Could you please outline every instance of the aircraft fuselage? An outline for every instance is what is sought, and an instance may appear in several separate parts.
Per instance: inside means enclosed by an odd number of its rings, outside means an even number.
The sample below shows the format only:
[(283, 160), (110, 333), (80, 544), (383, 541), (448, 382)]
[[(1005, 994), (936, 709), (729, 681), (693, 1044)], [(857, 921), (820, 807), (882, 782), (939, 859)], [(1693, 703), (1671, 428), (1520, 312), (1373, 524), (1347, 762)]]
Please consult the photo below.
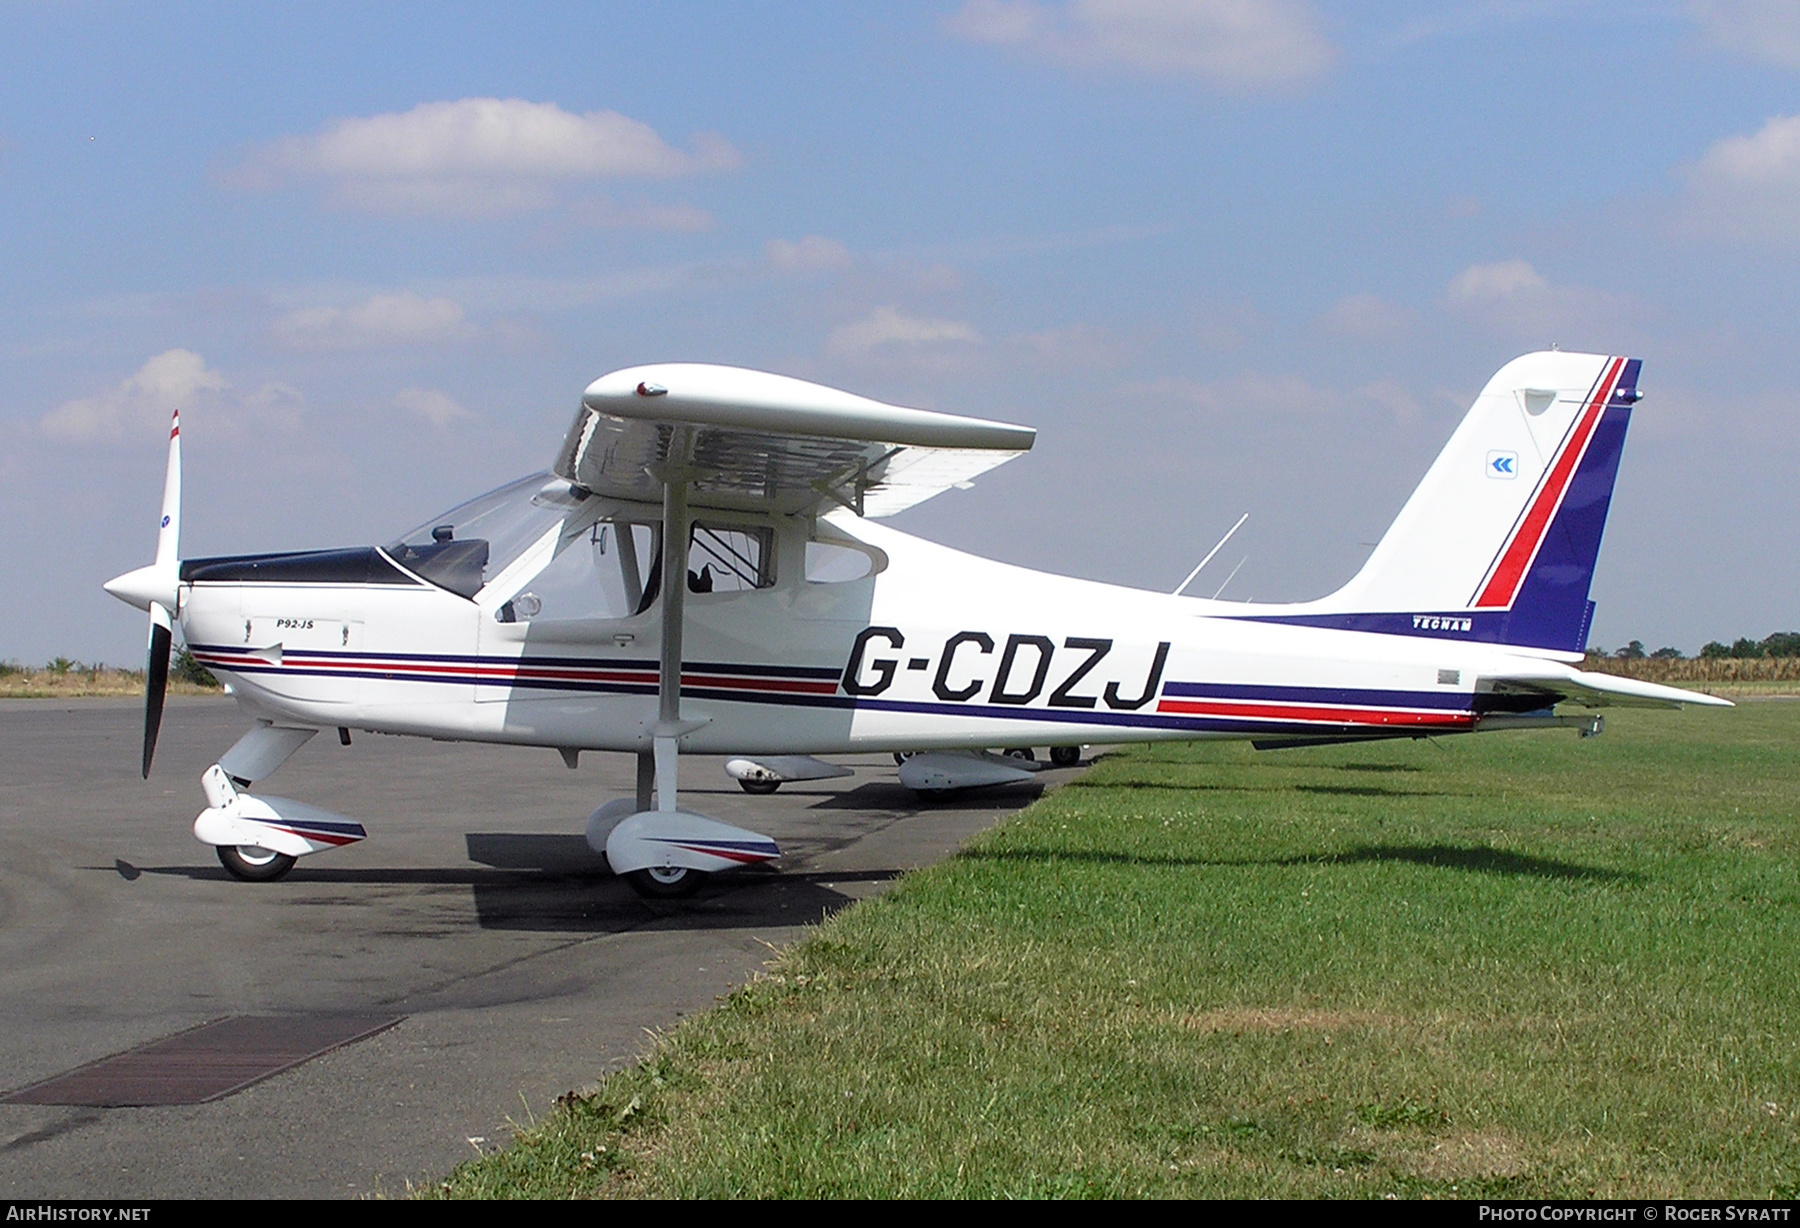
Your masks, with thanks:
[[(1497, 645), (1457, 642), (1454, 627), (1424, 638), (1275, 624), (1255, 618), (1268, 607), (1169, 596), (1041, 573), (969, 556), (863, 521), (840, 526), (872, 559), (873, 574), (831, 583), (804, 578), (810, 520), (768, 516), (775, 546), (774, 582), (764, 589), (687, 593), (681, 684), (684, 752), (778, 754), (1079, 744), (1219, 737), (1417, 736), (1470, 731), (1490, 716), (1547, 709), (1553, 698), (1479, 691), (1479, 678), (1505, 675), (1515, 656)], [(197, 578), (182, 584), (179, 617), (197, 659), (226, 678), (251, 713), (276, 722), (463, 740), (615, 751), (642, 750), (657, 716), (659, 618), (655, 602), (625, 617), (502, 621), (501, 606), (519, 587), (466, 597), (401, 573), (371, 583), (342, 561), (310, 578)]]

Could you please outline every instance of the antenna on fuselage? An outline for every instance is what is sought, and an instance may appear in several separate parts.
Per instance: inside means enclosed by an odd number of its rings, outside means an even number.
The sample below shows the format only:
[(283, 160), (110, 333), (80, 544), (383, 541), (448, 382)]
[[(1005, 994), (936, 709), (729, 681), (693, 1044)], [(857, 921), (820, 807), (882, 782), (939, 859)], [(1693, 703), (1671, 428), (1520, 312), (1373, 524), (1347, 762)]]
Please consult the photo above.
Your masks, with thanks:
[(1172, 593), (1172, 595), (1180, 595), (1230, 539), (1248, 518), (1247, 511), (1239, 519), (1207, 554)]
[(1235, 576), (1247, 560), (1247, 556), (1245, 556), (1226, 578), (1214, 595), (1215, 600), (1219, 598), (1225, 588)]

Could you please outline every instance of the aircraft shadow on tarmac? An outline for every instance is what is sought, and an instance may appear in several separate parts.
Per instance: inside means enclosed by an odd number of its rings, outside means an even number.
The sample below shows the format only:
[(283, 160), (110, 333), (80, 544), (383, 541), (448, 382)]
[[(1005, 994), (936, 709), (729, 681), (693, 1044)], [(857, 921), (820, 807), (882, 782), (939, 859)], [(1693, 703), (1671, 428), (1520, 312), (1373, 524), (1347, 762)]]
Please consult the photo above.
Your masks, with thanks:
[(980, 790), (955, 792), (939, 800), (927, 800), (894, 780), (871, 780), (849, 791), (821, 792), (820, 800), (809, 808), (813, 810), (864, 810), (883, 813), (916, 814), (949, 808), (1005, 813), (1023, 809), (1039, 799), (1045, 791), (1045, 784), (1035, 782), (987, 787)]
[[(863, 810), (889, 817), (903, 817), (942, 809), (979, 810), (994, 813), (1007, 813), (1024, 808), (1043, 796), (1046, 786), (1038, 781), (982, 787), (976, 790), (953, 791), (940, 798), (926, 799), (894, 780), (870, 780), (848, 790), (789, 784), (782, 789), (783, 797), (818, 798), (807, 808), (811, 810)], [(683, 787), (682, 794), (734, 796), (741, 792), (736, 786), (700, 786)]]
[[(645, 928), (697, 930), (813, 924), (854, 901), (837, 884), (888, 881), (900, 873), (890, 869), (809, 873), (748, 868), (719, 878), (684, 900), (644, 900), (611, 873), (580, 836), (469, 833), (470, 860), (486, 863), (486, 868), (363, 868), (299, 867), (281, 884), (251, 886), (268, 902), (279, 904), (284, 891), (292, 902), (315, 906), (321, 901), (304, 889), (310, 886), (414, 886), (422, 888), (465, 885), (472, 891), (476, 926), (483, 929), (580, 934), (619, 932)], [(137, 866), (122, 861), (105, 868), (132, 882), (145, 873), (208, 882), (228, 882), (223, 868), (204, 866)]]
[[(472, 832), (464, 836), (470, 867), (341, 867), (303, 862), (280, 884), (238, 886), (278, 905), (283, 891), (321, 885), (438, 887), (465, 885), (472, 891), (478, 928), (576, 934), (618, 932), (647, 927), (697, 930), (815, 923), (853, 901), (837, 884), (888, 881), (902, 871), (888, 868), (818, 872), (751, 867), (720, 875), (686, 900), (644, 900), (618, 879), (579, 834)], [(998, 815), (1023, 809), (1043, 795), (1044, 785), (1034, 782), (924, 802), (894, 781), (872, 781), (846, 792), (822, 792), (809, 810), (850, 810), (885, 816), (886, 822), (941, 810), (978, 811)], [(131, 882), (145, 873), (224, 883), (227, 873), (216, 865), (137, 866), (120, 859), (108, 868)], [(309, 894), (292, 898), (315, 906), (319, 901)], [(826, 839), (820, 849), (840, 843)]]

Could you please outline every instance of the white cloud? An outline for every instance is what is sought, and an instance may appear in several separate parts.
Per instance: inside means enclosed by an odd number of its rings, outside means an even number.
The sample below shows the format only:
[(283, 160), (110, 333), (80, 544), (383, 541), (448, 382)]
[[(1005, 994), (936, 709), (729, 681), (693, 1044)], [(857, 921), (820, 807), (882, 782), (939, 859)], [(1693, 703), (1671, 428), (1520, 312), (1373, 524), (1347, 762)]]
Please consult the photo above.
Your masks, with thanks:
[(1800, 7), (1791, 0), (1691, 0), (1689, 8), (1711, 41), (1722, 48), (1759, 60), (1788, 68), (1800, 68)]
[(1567, 348), (1618, 349), (1618, 333), (1636, 312), (1636, 305), (1627, 297), (1579, 285), (1555, 285), (1522, 258), (1470, 266), (1454, 277), (1447, 288), (1448, 305), (1470, 319), (1502, 333), (1520, 337), (1538, 345), (1562, 344)]
[(1375, 295), (1361, 294), (1343, 297), (1317, 319), (1318, 326), (1331, 335), (1349, 340), (1371, 342), (1391, 340), (1405, 335), (1412, 327), (1415, 317), (1410, 309)]
[(967, 322), (909, 316), (892, 307), (877, 307), (867, 318), (838, 327), (827, 340), (827, 349), (840, 354), (861, 353), (888, 346), (917, 346), (946, 343), (967, 344), (981, 342), (981, 335)]
[(296, 389), (273, 382), (244, 395), (235, 394), (224, 376), (193, 351), (177, 347), (154, 356), (112, 390), (96, 396), (66, 401), (41, 419), (40, 430), (50, 438), (72, 442), (134, 442), (158, 432), (166, 432), (171, 414), (204, 406), (216, 424), (231, 426), (246, 420), (279, 427), (291, 427), (297, 420), (304, 400)]
[(443, 428), (455, 422), (473, 419), (474, 414), (440, 390), (417, 387), (408, 387), (400, 390), (393, 398), (394, 406), (410, 413), (439, 428)]
[(969, 0), (944, 23), (950, 32), (968, 40), (1013, 48), (1053, 62), (1084, 68), (1121, 68), (1151, 73), (1198, 78), (1219, 89), (1235, 91), (1288, 87), (1319, 75), (1330, 65), (1334, 52), (1313, 9), (1301, 0), (1071, 0), (1060, 6), (1030, 0)]
[(770, 239), (765, 244), (765, 256), (771, 268), (780, 273), (810, 273), (848, 267), (851, 263), (851, 254), (842, 242), (811, 234), (796, 241)]
[(1247, 371), (1219, 381), (1198, 381), (1173, 377), (1157, 380), (1132, 390), (1134, 399), (1183, 402), (1205, 413), (1244, 416), (1315, 414), (1321, 407), (1335, 403), (1337, 399), (1301, 377), (1293, 375), (1268, 376), (1254, 371)]
[(538, 211), (553, 207), (559, 198), (552, 185), (542, 180), (509, 181), (471, 178), (358, 178), (337, 180), (329, 185), (323, 198), (329, 207), (355, 212), (401, 216), (430, 216), (460, 219), (475, 219)]
[(1272, 322), (1247, 301), (1229, 302), (1199, 302), (1190, 309), (1189, 320), (1191, 334), (1198, 343), (1210, 349), (1222, 351), (1238, 350), (1254, 340), (1266, 337), (1271, 331)]
[(1687, 168), (1682, 221), (1693, 230), (1730, 238), (1790, 242), (1800, 241), (1800, 116), (1772, 117), (1756, 134), (1727, 137), (1714, 144), (1697, 163)]
[(128, 434), (139, 435), (157, 425), (166, 426), (173, 411), (190, 409), (202, 395), (222, 391), (226, 383), (218, 371), (208, 368), (200, 355), (185, 349), (172, 349), (153, 357), (110, 392), (93, 397), (67, 401), (40, 420), (44, 434), (63, 440), (115, 439)]
[(1418, 399), (1405, 387), (1391, 380), (1378, 380), (1346, 392), (1319, 386), (1301, 376), (1290, 374), (1271, 375), (1249, 370), (1219, 380), (1205, 381), (1170, 377), (1127, 388), (1131, 400), (1151, 404), (1173, 402), (1195, 408), (1203, 414), (1245, 422), (1271, 419), (1367, 417), (1372, 411), (1404, 425), (1417, 422), (1424, 416)]
[(1549, 291), (1549, 282), (1532, 266), (1521, 258), (1507, 261), (1473, 265), (1460, 273), (1450, 282), (1449, 293), (1451, 300), (1462, 303), (1485, 303), (1516, 300), (1525, 297), (1539, 296)]
[(1390, 50), (1407, 48), (1418, 44), (1448, 39), (1467, 40), (1528, 23), (1542, 29), (1556, 18), (1568, 16), (1572, 6), (1565, 0), (1479, 0), (1475, 3), (1440, 6), (1401, 22), (1386, 35), (1377, 35), (1374, 46)]
[(1409, 390), (1397, 382), (1389, 379), (1382, 379), (1361, 386), (1355, 390), (1355, 397), (1388, 413), (1398, 424), (1414, 424), (1423, 419), (1423, 409), (1417, 397)]
[(271, 382), (238, 399), (236, 412), (228, 416), (226, 425), (236, 425), (240, 419), (290, 431), (298, 425), (305, 403), (302, 394), (295, 388), (287, 384)]
[(689, 204), (661, 204), (642, 202), (623, 206), (603, 197), (574, 202), (569, 209), (570, 216), (578, 223), (604, 229), (638, 229), (677, 232), (697, 232), (712, 229), (717, 221), (709, 212)]
[(339, 350), (397, 346), (438, 344), (466, 339), (475, 333), (459, 303), (443, 297), (426, 298), (410, 292), (375, 296), (361, 304), (349, 307), (317, 307), (297, 309), (275, 322), (276, 337), (294, 348)]
[(1017, 336), (1013, 340), (1034, 366), (1070, 369), (1116, 367), (1130, 360), (1141, 348), (1136, 341), (1119, 336), (1106, 329), (1082, 322)]
[(737, 151), (718, 134), (698, 134), (689, 153), (671, 146), (650, 126), (611, 110), (574, 114), (555, 105), (516, 99), (470, 98), (421, 104), (409, 111), (340, 120), (315, 135), (288, 137), (265, 146), (225, 177), (237, 187), (270, 188), (293, 182), (322, 182), (328, 204), (361, 211), (471, 217), (539, 210), (555, 203), (557, 183), (602, 178), (663, 178), (736, 168), (743, 161)]

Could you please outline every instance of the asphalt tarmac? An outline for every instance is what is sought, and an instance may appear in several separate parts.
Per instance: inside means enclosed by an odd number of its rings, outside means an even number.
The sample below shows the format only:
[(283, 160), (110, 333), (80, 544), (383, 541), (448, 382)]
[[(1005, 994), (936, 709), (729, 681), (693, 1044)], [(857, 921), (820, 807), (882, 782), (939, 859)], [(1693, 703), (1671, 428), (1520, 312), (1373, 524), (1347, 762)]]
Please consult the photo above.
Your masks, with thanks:
[(404, 1022), (208, 1105), (111, 1109), (0, 1104), (0, 1194), (12, 1198), (346, 1197), (400, 1195), (509, 1140), (511, 1128), (545, 1113), (555, 1097), (642, 1056), (654, 1035), (745, 982), (810, 923), (939, 858), (1074, 771), (1044, 771), (1034, 783), (925, 806), (899, 785), (890, 756), (841, 758), (857, 775), (749, 797), (710, 759), (683, 760), (683, 795), (696, 811), (773, 835), (786, 854), (776, 866), (726, 874), (686, 902), (645, 902), (612, 875), (581, 835), (589, 811), (633, 790), (630, 758), (590, 753), (570, 772), (555, 752), (359, 735), (349, 748), (323, 733), (260, 787), (363, 820), (369, 841), (304, 860), (286, 879), (267, 885), (232, 880), (190, 829), (203, 804), (198, 777), (249, 724), (229, 699), (170, 699), (151, 780), (140, 780), (141, 701), (0, 701), (0, 1091), (11, 1090), (206, 1022), (233, 1016), (351, 1012), (404, 1014)]

